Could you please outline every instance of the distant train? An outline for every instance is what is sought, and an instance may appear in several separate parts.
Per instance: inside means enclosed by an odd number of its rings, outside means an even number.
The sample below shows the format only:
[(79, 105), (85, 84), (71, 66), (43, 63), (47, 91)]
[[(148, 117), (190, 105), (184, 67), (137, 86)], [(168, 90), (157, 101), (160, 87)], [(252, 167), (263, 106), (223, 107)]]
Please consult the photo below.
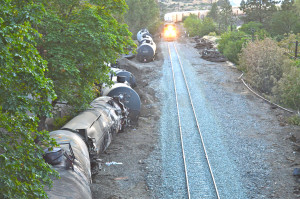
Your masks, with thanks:
[[(164, 21), (167, 22), (171, 22), (175, 23), (182, 22), (185, 16), (186, 17), (187, 17), (192, 14), (197, 16), (198, 18), (203, 19), (205, 17), (206, 17), (210, 10), (198, 10), (194, 11), (188, 11), (176, 12), (166, 13), (164, 16)], [(242, 15), (244, 14), (243, 11), (240, 10), (239, 7), (232, 7), (232, 13), (235, 15)]]
[(164, 16), (164, 21), (167, 22), (171, 22), (175, 23), (182, 22), (185, 16), (186, 17), (187, 17), (191, 15), (195, 15), (202, 19), (208, 14), (209, 10), (200, 10), (196, 11), (190, 11), (176, 12), (166, 13)]
[(139, 43), (139, 45), (137, 51), (137, 60), (144, 63), (153, 61), (156, 51), (156, 45), (154, 41), (153, 40), (152, 36), (147, 29), (141, 29), (137, 34), (137, 39)]
[[(90, 185), (92, 182), (92, 168), (99, 168), (99, 163), (98, 158), (99, 154), (106, 150), (112, 140), (113, 136), (133, 121), (137, 121), (141, 107), (141, 103), (139, 95), (132, 89), (130, 85), (136, 85), (134, 76), (128, 71), (117, 69), (112, 69), (111, 76), (114, 83), (113, 87), (104, 86), (103, 91), (103, 96), (96, 99), (90, 104), (90, 108), (84, 111), (72, 119), (59, 130), (50, 132), (50, 137), (55, 139), (59, 146), (51, 150), (45, 149), (44, 159), (48, 163), (60, 174), (60, 179), (55, 179), (51, 189), (45, 190), (50, 199), (65, 198), (92, 199)], [(114, 76), (116, 75), (123, 75), (121, 76)]]

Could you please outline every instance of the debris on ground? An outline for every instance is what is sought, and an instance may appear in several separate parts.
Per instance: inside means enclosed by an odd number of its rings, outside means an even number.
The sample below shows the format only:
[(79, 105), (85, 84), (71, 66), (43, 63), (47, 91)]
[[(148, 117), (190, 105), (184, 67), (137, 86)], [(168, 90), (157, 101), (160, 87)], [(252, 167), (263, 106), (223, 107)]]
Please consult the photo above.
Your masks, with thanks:
[(108, 166), (113, 165), (122, 165), (124, 163), (120, 162), (116, 162), (112, 161), (114, 162), (107, 162), (104, 164)]
[(197, 36), (192, 38), (196, 43), (195, 48), (198, 49), (201, 56), (201, 58), (202, 58), (208, 61), (215, 62), (223, 62), (227, 61), (227, 58), (218, 51), (217, 48), (216, 39), (212, 40), (214, 39), (209, 38), (209, 39), (202, 37)]
[(197, 39), (197, 44), (196, 42), (195, 48), (200, 49), (210, 49), (214, 48), (214, 46), (212, 42), (206, 39), (202, 38), (201, 39)]
[(207, 49), (200, 52), (201, 56), (201, 58), (202, 58), (208, 61), (217, 62), (226, 62), (227, 60), (228, 59), (217, 50), (215, 49)]

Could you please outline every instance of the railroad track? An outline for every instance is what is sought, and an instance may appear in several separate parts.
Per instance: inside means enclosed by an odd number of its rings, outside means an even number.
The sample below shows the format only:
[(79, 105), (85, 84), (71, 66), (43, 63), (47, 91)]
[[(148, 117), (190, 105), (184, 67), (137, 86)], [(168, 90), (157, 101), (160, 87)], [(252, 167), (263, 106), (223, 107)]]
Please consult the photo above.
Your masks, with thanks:
[(184, 70), (176, 46), (176, 42), (167, 42), (173, 77), (174, 88), (176, 100), (178, 120), (181, 144), (185, 175), (186, 187), (188, 198), (220, 198), (217, 186), (206, 150), (203, 138), (201, 133), (196, 114)]

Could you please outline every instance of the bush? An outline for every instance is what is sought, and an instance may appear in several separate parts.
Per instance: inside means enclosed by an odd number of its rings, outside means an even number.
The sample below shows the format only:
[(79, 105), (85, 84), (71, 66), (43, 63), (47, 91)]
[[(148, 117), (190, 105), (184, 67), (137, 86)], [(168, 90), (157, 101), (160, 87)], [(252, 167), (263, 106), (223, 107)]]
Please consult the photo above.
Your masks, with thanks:
[(189, 34), (191, 36), (195, 36), (200, 32), (200, 28), (201, 22), (196, 15), (191, 15), (185, 19), (184, 22), (184, 26)]
[(277, 44), (281, 47), (285, 49), (286, 55), (287, 53), (290, 57), (294, 57), (295, 55), (295, 42), (300, 40), (300, 33), (296, 34), (290, 34), (286, 37), (283, 39), (281, 39), (279, 43)]
[(202, 37), (209, 34), (210, 32), (214, 32), (216, 30), (216, 26), (214, 22), (211, 18), (206, 17), (201, 23), (200, 25), (200, 29), (199, 36)]
[(234, 63), (238, 63), (238, 58), (239, 60), (238, 56), (241, 51), (242, 47), (243, 47), (244, 41), (242, 40), (239, 40), (235, 41), (229, 41), (226, 46), (223, 52), (223, 55), (230, 61)]
[(63, 117), (62, 118), (58, 117), (54, 119), (53, 126), (54, 130), (55, 130), (59, 129), (69, 121), (73, 118), (72, 117), (68, 115)]
[(274, 96), (277, 102), (291, 108), (298, 110), (300, 110), (300, 68), (298, 68), (294, 66), (292, 66), (289, 71), (285, 72), (282, 77), (279, 81), (277, 86), (273, 89)]
[(255, 33), (256, 32), (257, 32), (263, 28), (263, 24), (262, 24), (258, 22), (248, 22), (250, 23), (243, 24), (239, 30), (240, 31), (245, 32), (245, 33), (250, 35)]
[(285, 58), (283, 49), (279, 47), (276, 42), (269, 38), (262, 40), (257, 40), (248, 44), (247, 47), (243, 48), (241, 53), (239, 62), (240, 66), (239, 66), (246, 74), (247, 79), (254, 87), (262, 92), (267, 94), (271, 94), (272, 88), (276, 85), (278, 81), (282, 76), (286, 58)]
[(211, 32), (207, 35), (210, 36), (217, 36), (216, 32)]
[(243, 31), (239, 31), (237, 32), (227, 32), (221, 35), (221, 39), (218, 42), (218, 49), (222, 54), (228, 58), (228, 60), (234, 62), (232, 63), (237, 63), (238, 61), (238, 55), (241, 51), (242, 48), (244, 44), (246, 44), (248, 38), (246, 34), (247, 33), (241, 32)]
[(295, 115), (289, 118), (288, 119), (288, 123), (293, 125), (297, 125), (300, 126), (300, 116), (299, 115)]
[(207, 17), (206, 18), (205, 17), (203, 21), (199, 19), (196, 15), (191, 15), (185, 19), (184, 22), (184, 26), (191, 37), (192, 36), (198, 36), (202, 37), (210, 33), (210, 32), (214, 32), (216, 30), (216, 26), (212, 19)]

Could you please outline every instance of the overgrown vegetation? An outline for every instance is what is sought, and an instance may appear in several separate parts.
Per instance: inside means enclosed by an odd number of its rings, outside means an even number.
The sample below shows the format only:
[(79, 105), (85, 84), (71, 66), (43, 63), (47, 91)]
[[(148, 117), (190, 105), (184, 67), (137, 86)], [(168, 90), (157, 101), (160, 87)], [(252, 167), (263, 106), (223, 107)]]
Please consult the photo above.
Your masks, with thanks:
[(228, 58), (228, 60), (234, 63), (237, 63), (238, 61), (238, 54), (240, 53), (243, 46), (249, 39), (249, 38), (246, 33), (245, 33), (241, 31), (233, 32), (230, 31), (223, 34), (222, 34), (220, 39), (218, 42), (218, 50)]
[(51, 186), (51, 177), (58, 175), (42, 158), (43, 148), (55, 146), (55, 141), (49, 138), (49, 133), (43, 130), (46, 117), (50, 117), (52, 110), (51, 102), (64, 101), (73, 108), (74, 113), (86, 107), (95, 95), (94, 83), (104, 82), (109, 83), (107, 63), (114, 62), (119, 55), (125, 53), (128, 46), (134, 46), (128, 26), (122, 22), (123, 15), (127, 7), (125, 0), (92, 0), (88, 1), (74, 0), (58, 0), (40, 1), (6, 0), (0, 2), (0, 126), (0, 198), (47, 198), (44, 188), (45, 184)]
[(159, 17), (159, 10), (157, 2), (154, 0), (126, 0), (127, 6), (128, 4), (129, 9), (125, 15), (125, 21), (129, 26), (130, 31), (132, 32), (134, 37), (139, 30), (143, 28), (147, 28), (151, 33), (155, 33), (161, 24)]
[(215, 32), (216, 30), (216, 25), (211, 18), (207, 17), (202, 20), (198, 18), (198, 17), (194, 15), (189, 15), (184, 21), (184, 26), (186, 29), (190, 37), (191, 36), (199, 36), (201, 37), (210, 33), (211, 32)]
[(51, 185), (51, 176), (57, 173), (46, 163), (42, 160), (43, 149), (41, 145), (45, 147), (53, 146), (54, 142), (49, 137), (47, 132), (38, 130), (38, 125), (39, 117), (49, 116), (51, 112), (51, 105), (47, 100), (55, 98), (52, 81), (44, 76), (47, 69), (47, 63), (39, 54), (35, 46), (35, 38), (39, 35), (36, 29), (32, 28), (31, 24), (38, 22), (44, 13), (43, 5), (30, 1), (11, 1), (8, 0), (0, 2), (0, 96), (0, 170), (0, 198), (45, 198), (44, 185)]
[(272, 89), (278, 82), (281, 78), (283, 73), (283, 68), (285, 63), (285, 59), (283, 49), (279, 47), (276, 42), (269, 38), (262, 40), (257, 40), (248, 44), (247, 47), (243, 48), (240, 56), (239, 63), (239, 67), (245, 72), (247, 80), (251, 83), (251, 85), (262, 92), (267, 94), (271, 94)]
[[(251, 85), (273, 101), (285, 106), (296, 110), (300, 110), (300, 83), (299, 60), (295, 60), (295, 44), (300, 38), (300, 7), (300, 0), (283, 0), (280, 7), (276, 6), (278, 2), (270, 0), (265, 1), (243, 0), (240, 8), (246, 14), (242, 19), (245, 23), (238, 29), (233, 29), (230, 22), (234, 21), (234, 16), (229, 16), (229, 20), (224, 21), (225, 19), (220, 20), (221, 15), (221, 11), (225, 9), (227, 4), (224, 0), (213, 4), (208, 15), (217, 23), (219, 27), (217, 33), (221, 35), (218, 41), (218, 50), (226, 56), (231, 61), (237, 64), (239, 69), (243, 71), (247, 79)], [(230, 10), (230, 6), (226, 7)]]

